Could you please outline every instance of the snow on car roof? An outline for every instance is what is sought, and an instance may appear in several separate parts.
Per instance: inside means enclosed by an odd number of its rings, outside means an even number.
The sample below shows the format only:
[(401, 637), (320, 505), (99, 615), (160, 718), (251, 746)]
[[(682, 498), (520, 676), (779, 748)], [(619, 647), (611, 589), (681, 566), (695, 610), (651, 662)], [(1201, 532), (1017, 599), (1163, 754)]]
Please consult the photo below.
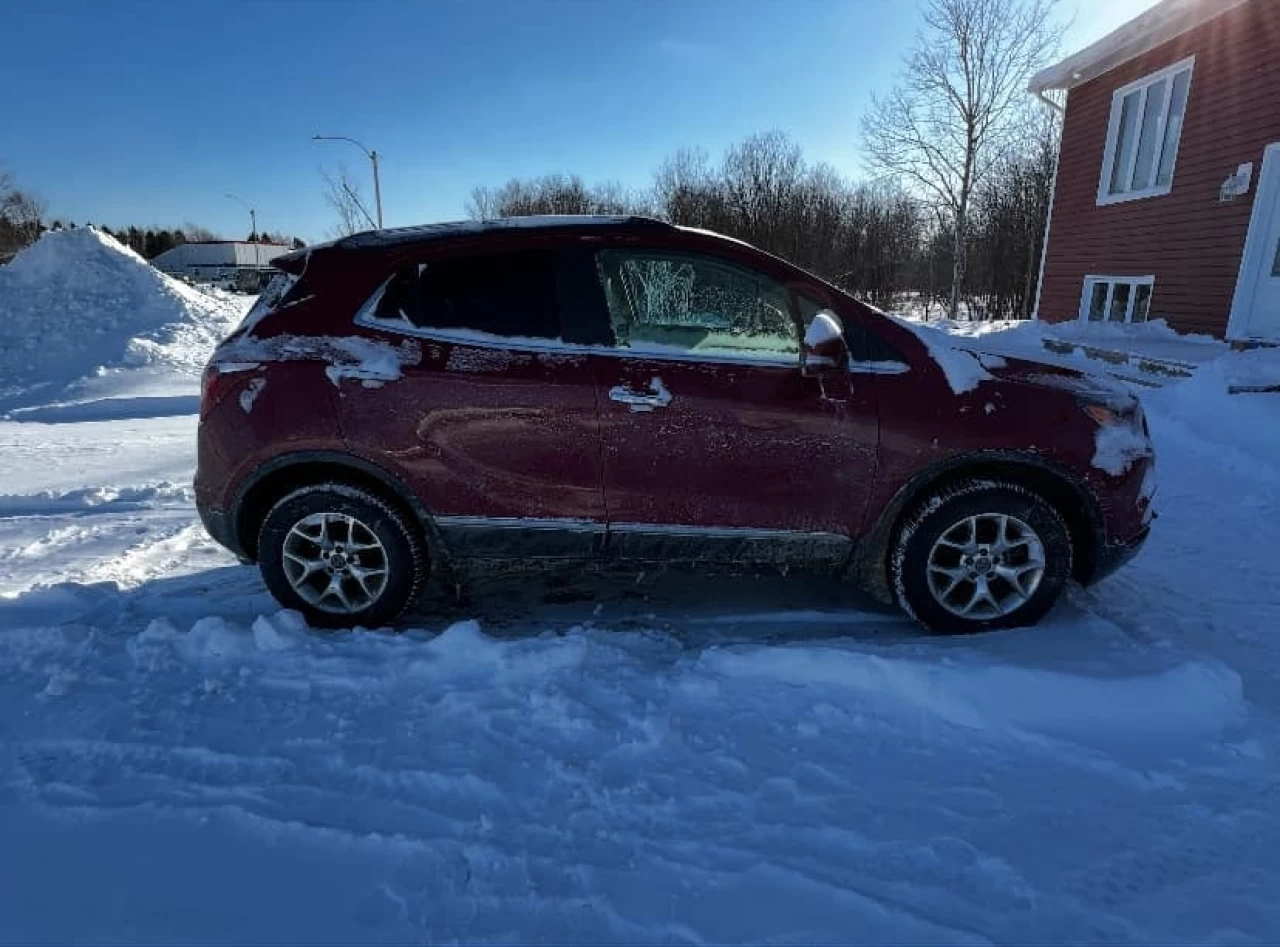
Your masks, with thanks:
[(621, 227), (666, 228), (671, 226), (656, 219), (631, 215), (532, 215), (526, 216), (436, 223), (407, 227), (366, 231), (338, 239), (312, 248), (333, 247), (348, 249), (391, 246), (404, 243), (414, 243), (427, 240), (464, 236), (516, 229), (552, 229), (582, 227)]

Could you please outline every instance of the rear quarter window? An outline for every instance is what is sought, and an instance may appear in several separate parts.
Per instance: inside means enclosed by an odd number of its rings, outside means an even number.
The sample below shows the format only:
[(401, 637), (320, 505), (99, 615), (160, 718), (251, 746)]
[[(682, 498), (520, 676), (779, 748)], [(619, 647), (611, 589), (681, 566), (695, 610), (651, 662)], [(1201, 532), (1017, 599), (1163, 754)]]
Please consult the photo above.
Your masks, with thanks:
[(277, 273), (272, 277), (267, 286), (261, 293), (242, 321), (239, 327), (241, 331), (251, 329), (267, 315), (284, 305), (298, 282), (298, 276), (287, 273)]
[(424, 330), (464, 330), (500, 337), (559, 339), (562, 334), (558, 304), (556, 258), (552, 251), (535, 250), (514, 253), (478, 255), (413, 264), (400, 268), (386, 283), (371, 314), (373, 320)]

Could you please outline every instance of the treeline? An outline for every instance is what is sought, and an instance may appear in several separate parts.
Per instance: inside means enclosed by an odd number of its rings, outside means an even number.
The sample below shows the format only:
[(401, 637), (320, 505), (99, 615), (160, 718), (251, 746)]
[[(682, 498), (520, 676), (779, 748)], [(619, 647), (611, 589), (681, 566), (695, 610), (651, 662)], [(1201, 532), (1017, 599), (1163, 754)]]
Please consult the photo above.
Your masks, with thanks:
[[(778, 131), (751, 136), (729, 148), (715, 165), (700, 149), (682, 149), (660, 165), (649, 188), (631, 192), (615, 182), (588, 185), (576, 174), (555, 174), (533, 179), (514, 179), (499, 187), (475, 188), (466, 209), (475, 218), (536, 214), (625, 213), (644, 214), (733, 236), (790, 260), (842, 288), (883, 307), (906, 307), (939, 313), (949, 297), (954, 242), (951, 221), (918, 198), (891, 184), (853, 181), (825, 163), (809, 163), (796, 143)], [(1056, 148), (1052, 126), (1045, 124), (1018, 154), (1008, 155), (986, 175), (974, 197), (964, 241), (968, 258), (962, 290), (967, 312), (978, 318), (1026, 318), (1032, 311)]]

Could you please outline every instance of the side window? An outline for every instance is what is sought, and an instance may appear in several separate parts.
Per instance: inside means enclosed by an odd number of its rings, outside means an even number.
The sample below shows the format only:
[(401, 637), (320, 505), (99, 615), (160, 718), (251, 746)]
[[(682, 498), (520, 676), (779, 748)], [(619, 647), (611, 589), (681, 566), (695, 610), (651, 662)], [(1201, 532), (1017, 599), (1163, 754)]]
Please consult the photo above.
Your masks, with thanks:
[(691, 351), (699, 354), (798, 359), (800, 334), (790, 309), (790, 297), (787, 289), (767, 276), (713, 257), (675, 251), (605, 250), (597, 255), (598, 273), (605, 296), (617, 346), (633, 348), (663, 346)]
[(559, 339), (561, 334), (556, 292), (557, 282), (555, 255), (550, 251), (528, 251), (519, 253), (473, 256), (407, 265), (391, 277), (373, 313), (374, 319), (425, 329), (464, 329), (496, 336)]

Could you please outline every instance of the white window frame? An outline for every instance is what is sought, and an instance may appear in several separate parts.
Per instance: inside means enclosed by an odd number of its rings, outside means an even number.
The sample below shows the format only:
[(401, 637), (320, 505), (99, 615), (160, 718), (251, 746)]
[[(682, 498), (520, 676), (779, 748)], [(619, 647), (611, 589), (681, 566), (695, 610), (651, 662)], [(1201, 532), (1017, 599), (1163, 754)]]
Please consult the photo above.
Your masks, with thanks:
[[(1183, 123), (1178, 132), (1178, 137), (1173, 143), (1169, 182), (1163, 185), (1156, 182), (1163, 151), (1163, 143), (1172, 102), (1174, 81), (1185, 70), (1188, 74), (1188, 108), (1194, 69), (1195, 56), (1190, 56), (1172, 65), (1122, 86), (1113, 92), (1111, 108), (1097, 193), (1097, 205), (1101, 206), (1141, 199), (1166, 195), (1172, 190), (1181, 138), (1186, 125), (1186, 106), (1183, 113)], [(1140, 143), (1147, 95), (1150, 88), (1158, 82), (1168, 82), (1163, 111), (1156, 132), (1159, 144), (1153, 151), (1151, 185), (1140, 190), (1129, 190), (1114, 194), (1109, 192), (1119, 142), (1120, 126), (1124, 99), (1134, 91), (1141, 90), (1132, 152), (1125, 177), (1132, 182)]]
[[(1094, 286), (1098, 283), (1108, 283), (1107, 295), (1104, 304), (1104, 313), (1109, 313), (1116, 285), (1125, 283), (1131, 287), (1123, 323), (1107, 318), (1096, 320), (1097, 324), (1129, 324), (1133, 322), (1136, 291), (1139, 286), (1148, 286), (1151, 290), (1151, 298), (1154, 297), (1155, 275), (1135, 276), (1097, 275), (1086, 275), (1084, 281), (1078, 317), (1080, 321), (1089, 322), (1089, 308)], [(1151, 305), (1149, 300), (1148, 307), (1147, 322), (1151, 317)]]

